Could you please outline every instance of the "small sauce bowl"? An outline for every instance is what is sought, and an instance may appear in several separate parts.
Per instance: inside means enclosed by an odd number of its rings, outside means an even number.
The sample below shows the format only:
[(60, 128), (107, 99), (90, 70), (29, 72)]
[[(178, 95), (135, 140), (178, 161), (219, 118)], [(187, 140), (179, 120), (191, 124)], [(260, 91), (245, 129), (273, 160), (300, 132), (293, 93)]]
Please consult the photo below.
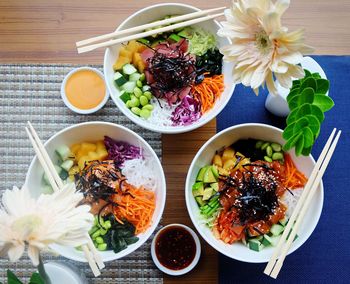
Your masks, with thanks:
[[(170, 224), (160, 229), (157, 233), (153, 239), (151, 247), (151, 252), (152, 258), (156, 266), (163, 272), (169, 275), (176, 276), (182, 275), (187, 273), (195, 267), (199, 260), (201, 252), (201, 247), (199, 239), (195, 232), (190, 228), (184, 225), (180, 224)], [(189, 256), (189, 263), (184, 266), (180, 268), (173, 268), (169, 267), (169, 261), (166, 265), (164, 260), (165, 254), (170, 251), (176, 255), (176, 244), (180, 245), (181, 241), (187, 242), (187, 246), (185, 248), (185, 244), (181, 247), (178, 246), (180, 253), (186, 253), (186, 249), (187, 247), (189, 251), (193, 249), (193, 256)], [(161, 252), (161, 248), (167, 248), (166, 252)], [(172, 238), (173, 242), (168, 242)], [(192, 245), (195, 248), (191, 248)], [(183, 257), (187, 257), (186, 255)]]
[[(72, 70), (67, 74), (62, 82), (61, 87), (61, 96), (64, 103), (68, 108), (74, 112), (81, 114), (90, 114), (95, 112), (101, 109), (106, 103), (108, 101), (109, 95), (105, 82), (103, 73), (98, 70), (94, 68), (88, 67), (79, 67), (81, 68), (76, 68)], [(88, 71), (93, 72), (100, 77), (103, 83), (105, 89), (103, 98), (96, 106), (89, 108), (85, 108), (85, 109), (77, 107), (70, 102), (66, 93), (66, 89), (67, 83), (72, 76), (81, 71)]]

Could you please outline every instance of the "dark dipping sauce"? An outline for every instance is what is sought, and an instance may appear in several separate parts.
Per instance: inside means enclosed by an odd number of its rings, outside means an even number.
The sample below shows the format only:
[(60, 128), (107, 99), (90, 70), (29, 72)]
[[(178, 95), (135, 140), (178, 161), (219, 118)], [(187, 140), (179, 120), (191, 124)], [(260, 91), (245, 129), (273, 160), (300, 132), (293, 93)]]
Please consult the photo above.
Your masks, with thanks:
[(158, 259), (161, 264), (167, 268), (173, 270), (179, 270), (183, 269), (187, 267), (191, 264), (195, 257), (196, 253), (196, 244), (194, 239), (190, 233), (185, 229), (181, 227), (177, 226), (171, 226), (161, 231), (156, 240), (155, 245), (155, 252)]

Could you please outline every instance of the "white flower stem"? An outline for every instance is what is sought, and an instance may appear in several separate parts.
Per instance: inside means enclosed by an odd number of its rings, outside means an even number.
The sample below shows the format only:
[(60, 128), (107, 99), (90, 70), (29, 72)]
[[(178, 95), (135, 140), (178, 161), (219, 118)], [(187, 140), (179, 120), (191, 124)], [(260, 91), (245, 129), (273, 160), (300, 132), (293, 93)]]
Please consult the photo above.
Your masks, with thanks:
[(37, 268), (38, 268), (38, 271), (42, 279), (44, 280), (45, 284), (51, 284), (51, 281), (48, 275), (45, 270), (44, 263), (43, 263), (41, 255), (39, 253), (39, 264)]

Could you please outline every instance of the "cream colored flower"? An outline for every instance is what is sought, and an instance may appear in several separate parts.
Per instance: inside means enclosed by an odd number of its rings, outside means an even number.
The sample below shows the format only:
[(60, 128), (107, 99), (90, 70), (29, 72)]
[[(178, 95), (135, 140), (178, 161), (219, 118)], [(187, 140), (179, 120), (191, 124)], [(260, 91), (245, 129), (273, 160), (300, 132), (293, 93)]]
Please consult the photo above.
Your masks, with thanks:
[(86, 235), (91, 227), (93, 222), (93, 217), (89, 212), (91, 206), (78, 204), (83, 198), (83, 194), (76, 191), (75, 187), (73, 183), (69, 183), (61, 190), (49, 195), (43, 194), (37, 199), (32, 198), (27, 188), (19, 189), (15, 187), (11, 190), (6, 190), (3, 195), (2, 200), (2, 207), (0, 210), (0, 256), (7, 254), (11, 261), (15, 261), (19, 259), (24, 252), (26, 244), (28, 247), (28, 254), (34, 265), (39, 265), (39, 251), (46, 249), (52, 244), (57, 244), (69, 246), (78, 246), (87, 242)]
[(270, 0), (240, 0), (238, 1), (233, 1), (231, 9), (225, 10), (226, 21), (221, 23), (223, 27), (218, 32), (218, 36), (227, 37), (231, 40), (232, 44), (223, 47), (221, 51), (224, 55), (225, 60), (233, 62), (234, 66), (233, 73), (234, 81), (250, 87), (258, 94), (258, 89), (266, 83), (268, 90), (272, 93), (276, 94), (277, 90), (275, 85), (274, 78), (278, 81), (282, 87), (291, 88), (293, 78), (301, 78), (305, 75), (303, 69), (298, 65), (301, 61), (304, 54), (312, 52), (312, 48), (304, 44), (304, 38), (302, 30), (291, 32), (281, 25), (281, 17), (289, 6), (289, 0), (278, 0), (274, 2)]

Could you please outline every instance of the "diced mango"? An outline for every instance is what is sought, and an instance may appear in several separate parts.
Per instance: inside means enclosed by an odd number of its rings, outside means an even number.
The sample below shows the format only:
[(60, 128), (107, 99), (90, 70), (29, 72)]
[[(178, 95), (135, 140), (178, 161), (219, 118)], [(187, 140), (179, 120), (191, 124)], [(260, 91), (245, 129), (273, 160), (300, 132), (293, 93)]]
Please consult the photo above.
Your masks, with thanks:
[(226, 160), (231, 159), (234, 157), (235, 153), (235, 152), (232, 148), (228, 147), (225, 149), (224, 150), (224, 151), (222, 155), (222, 159), (225, 164), (225, 162)]
[(80, 172), (79, 166), (76, 165), (74, 166), (70, 169), (68, 173), (70, 174), (68, 175), (73, 175), (73, 176), (78, 173)]
[(74, 154), (76, 154), (79, 150), (81, 146), (81, 144), (79, 143), (75, 143), (77, 144), (73, 144), (70, 148), (71, 152)]
[(119, 56), (122, 56), (129, 59), (131, 61), (133, 57), (133, 52), (129, 50), (128, 51), (125, 47), (121, 47), (119, 52)]
[(138, 60), (137, 68), (139, 71), (139, 72), (143, 73), (145, 68), (146, 68), (146, 66), (144, 62), (142, 61), (144, 60), (140, 60), (139, 62)]
[(140, 47), (141, 46), (142, 46), (144, 45), (140, 43), (135, 40), (132, 40), (124, 47), (128, 50), (132, 52), (132, 53), (137, 52)]
[(117, 60), (113, 66), (114, 71), (116, 71), (122, 69), (122, 67), (126, 64), (131, 62), (132, 61), (128, 58), (123, 56), (119, 56)]
[(91, 159), (87, 156), (83, 156), (79, 159), (78, 163), (79, 169), (82, 170), (83, 170), (85, 166), (89, 161)]
[(106, 149), (105, 146), (104, 142), (102, 141), (97, 141), (96, 144), (97, 148), (96, 149), (97, 152), (99, 149)]
[(91, 161), (100, 159), (99, 158), (99, 154), (98, 156), (97, 152), (90, 152), (89, 151), (88, 156), (90, 160)]
[(137, 65), (140, 60), (142, 60), (140, 53), (135, 52), (133, 55), (132, 60), (133, 65)]
[(95, 151), (97, 147), (95, 143), (83, 142), (82, 144), (81, 142), (81, 147), (80, 151), (81, 150), (87, 153), (91, 151)]
[(216, 154), (215, 156), (214, 154), (213, 160), (213, 164), (219, 166), (217, 167), (222, 167), (223, 163), (222, 162), (221, 156)]
[(108, 155), (108, 153), (106, 149), (100, 149), (96, 152), (98, 156), (98, 160), (101, 160), (99, 161), (106, 159)]
[(224, 162), (223, 167), (223, 169), (229, 170), (233, 168), (234, 167), (236, 163), (236, 159), (228, 159)]

